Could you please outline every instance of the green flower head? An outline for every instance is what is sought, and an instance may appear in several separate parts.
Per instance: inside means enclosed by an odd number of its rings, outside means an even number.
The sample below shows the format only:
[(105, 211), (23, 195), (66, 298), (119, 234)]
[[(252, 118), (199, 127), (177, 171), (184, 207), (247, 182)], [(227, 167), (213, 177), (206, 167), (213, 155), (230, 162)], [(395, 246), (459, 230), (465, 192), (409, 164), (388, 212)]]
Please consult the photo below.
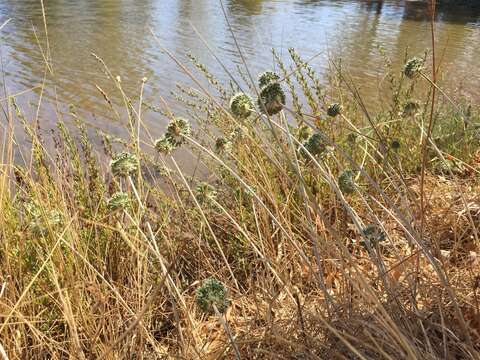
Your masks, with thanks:
[(197, 200), (201, 203), (209, 203), (216, 199), (217, 193), (214, 187), (209, 184), (205, 182), (202, 182), (197, 185), (196, 190), (196, 196)]
[(280, 80), (280, 76), (276, 73), (271, 71), (265, 71), (267, 72), (260, 73), (258, 76), (258, 83), (260, 88), (262, 88), (273, 82), (277, 82)]
[(118, 154), (111, 160), (110, 165), (111, 170), (114, 176), (127, 176), (134, 173), (134, 172), (138, 171), (139, 167), (139, 162), (138, 158), (134, 155), (127, 152), (122, 152)]
[(108, 201), (107, 203), (107, 207), (109, 211), (115, 211), (121, 209), (127, 208), (130, 204), (130, 200), (128, 194), (127, 194), (123, 192), (117, 192), (112, 195), (112, 196)]
[(219, 281), (214, 278), (210, 278), (205, 280), (201, 286), (197, 289), (196, 294), (196, 300), (197, 304), (202, 311), (209, 314), (215, 314), (215, 306), (220, 313), (224, 313), (227, 309), (230, 303), (230, 302), (227, 298), (227, 290), (225, 286)]
[(253, 99), (248, 95), (244, 93), (238, 93), (232, 97), (230, 101), (230, 110), (234, 116), (240, 119), (245, 119), (251, 114), (254, 107)]
[(423, 69), (424, 65), (424, 60), (420, 58), (416, 57), (409, 59), (406, 63), (404, 67), (404, 71), (403, 71), (405, 76), (411, 79), (415, 78), (422, 69)]
[(191, 127), (189, 121), (183, 118), (179, 117), (174, 119), (169, 123), (167, 127), (166, 138), (171, 142), (174, 147), (178, 146), (184, 143), (185, 139), (184, 137), (191, 135)]
[[(316, 133), (311, 135), (303, 145), (304, 145), (304, 147), (312, 156), (317, 157), (323, 154), (324, 154), (327, 149), (327, 148), (323, 140), (321, 135), (318, 133)], [(308, 159), (310, 158), (307, 153), (304, 152), (306, 151), (302, 151), (303, 156)]]
[(262, 88), (260, 92), (258, 100), (258, 104), (261, 110), (269, 115), (273, 115), (279, 113), (283, 108), (286, 102), (286, 97), (284, 92), (280, 84), (276, 82), (271, 82)]
[(155, 141), (155, 149), (160, 153), (168, 155), (169, 154), (174, 150), (174, 146), (171, 141), (170, 139), (171, 138), (164, 135), (162, 137)]
[(338, 182), (340, 190), (345, 194), (350, 194), (354, 192), (356, 187), (354, 179), (354, 172), (351, 170), (344, 170), (340, 175), (338, 179)]
[(337, 103), (333, 103), (328, 107), (327, 112), (328, 116), (333, 117), (335, 117), (341, 114), (342, 112), (342, 106), (339, 104)]

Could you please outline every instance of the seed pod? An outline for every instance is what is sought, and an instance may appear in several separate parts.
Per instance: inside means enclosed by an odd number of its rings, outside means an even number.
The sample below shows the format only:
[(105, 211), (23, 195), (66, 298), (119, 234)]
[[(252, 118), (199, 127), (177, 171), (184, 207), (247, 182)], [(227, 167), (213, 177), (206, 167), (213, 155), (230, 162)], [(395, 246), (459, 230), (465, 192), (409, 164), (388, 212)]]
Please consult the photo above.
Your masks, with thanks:
[(258, 83), (260, 88), (262, 88), (273, 82), (277, 82), (280, 80), (280, 76), (274, 72), (270, 71), (266, 71), (258, 75)]
[(166, 136), (172, 144), (175, 147), (179, 146), (184, 143), (185, 139), (184, 137), (191, 135), (191, 127), (189, 121), (183, 118), (179, 117), (174, 119), (168, 124), (167, 129)]
[[(325, 153), (325, 152), (327, 148), (323, 140), (321, 135), (317, 133), (313, 134), (312, 134), (304, 144), (304, 147), (312, 156), (317, 157)], [(310, 158), (308, 154), (303, 151), (302, 152), (303, 156), (308, 159)]]
[(405, 76), (411, 79), (414, 79), (423, 68), (424, 64), (424, 60), (420, 58), (416, 57), (409, 59), (406, 63), (404, 67), (404, 72)]
[(197, 289), (196, 294), (196, 300), (197, 304), (202, 311), (206, 313), (211, 314), (215, 313), (214, 308), (215, 306), (220, 313), (224, 313), (229, 306), (230, 302), (227, 298), (227, 290), (223, 284), (219, 281), (214, 278), (210, 278), (205, 280), (201, 286)]
[(110, 165), (111, 170), (114, 176), (127, 176), (139, 170), (139, 163), (138, 158), (134, 155), (127, 152), (122, 152), (118, 154), (111, 160)]
[(240, 119), (245, 119), (251, 114), (254, 107), (253, 99), (248, 95), (244, 93), (238, 93), (232, 97), (230, 101), (230, 110), (234, 116)]
[(328, 116), (333, 117), (335, 117), (341, 114), (342, 110), (342, 106), (340, 104), (336, 103), (333, 103), (328, 107), (327, 112)]
[(159, 139), (155, 141), (155, 149), (159, 152), (167, 155), (171, 153), (174, 149), (174, 146), (171, 141), (170, 138), (165, 135)]
[(272, 82), (263, 87), (260, 92), (258, 100), (258, 105), (261, 110), (269, 115), (273, 115), (279, 113), (283, 108), (286, 102), (286, 97), (284, 92), (280, 84), (275, 82)]

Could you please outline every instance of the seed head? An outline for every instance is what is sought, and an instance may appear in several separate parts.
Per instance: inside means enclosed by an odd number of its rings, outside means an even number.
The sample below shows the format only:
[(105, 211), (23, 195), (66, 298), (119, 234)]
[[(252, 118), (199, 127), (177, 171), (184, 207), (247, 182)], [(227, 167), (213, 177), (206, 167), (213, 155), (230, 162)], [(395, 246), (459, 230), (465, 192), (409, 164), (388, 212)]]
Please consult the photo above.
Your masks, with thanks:
[[(315, 133), (310, 136), (304, 144), (305, 149), (309, 152), (312, 156), (317, 157), (323, 154), (327, 149), (327, 148), (323, 140), (321, 135), (317, 133)], [(302, 154), (303, 152), (304, 157), (308, 159), (309, 158), (308, 154), (303, 151)]]
[(271, 82), (263, 87), (260, 92), (258, 102), (259, 107), (261, 110), (269, 115), (273, 115), (279, 113), (283, 108), (286, 102), (286, 97), (284, 92), (281, 86), (278, 82)]
[(423, 68), (424, 64), (424, 60), (420, 58), (416, 57), (409, 59), (406, 63), (404, 67), (404, 72), (405, 76), (411, 79), (415, 78), (418, 74)]
[(342, 106), (340, 104), (336, 103), (333, 103), (328, 107), (327, 112), (328, 116), (333, 117), (335, 117), (341, 114), (342, 110)]
[(127, 208), (130, 204), (130, 200), (128, 194), (127, 194), (123, 192), (117, 192), (112, 195), (112, 196), (108, 201), (107, 203), (107, 207), (109, 211), (115, 211), (121, 209)]
[(170, 138), (165, 135), (155, 141), (155, 149), (159, 152), (167, 155), (171, 153), (174, 149), (174, 146), (171, 141)]
[(190, 135), (191, 131), (191, 127), (189, 121), (183, 118), (179, 117), (172, 120), (167, 127), (166, 137), (171, 143), (175, 147), (179, 146), (184, 143), (185, 139), (184, 137)]
[(230, 101), (230, 110), (234, 116), (240, 119), (246, 119), (251, 113), (254, 106), (253, 99), (248, 95), (244, 93), (238, 93), (232, 97)]
[(217, 308), (220, 313), (224, 313), (229, 306), (230, 302), (227, 298), (227, 290), (223, 284), (219, 281), (214, 278), (209, 278), (203, 282), (202, 286), (199, 287), (196, 292), (196, 300), (197, 304), (202, 311), (206, 313), (211, 314), (215, 313), (214, 306)]
[(262, 88), (273, 82), (277, 82), (280, 80), (280, 76), (274, 72), (270, 71), (266, 71), (258, 75), (258, 83), (260, 88)]
[(350, 194), (354, 192), (356, 187), (354, 179), (354, 172), (350, 170), (344, 170), (340, 175), (338, 179), (338, 181), (339, 187), (342, 192), (346, 194)]
[(139, 162), (138, 158), (134, 155), (127, 152), (122, 152), (118, 154), (111, 160), (110, 165), (111, 170), (114, 176), (127, 176), (139, 170)]

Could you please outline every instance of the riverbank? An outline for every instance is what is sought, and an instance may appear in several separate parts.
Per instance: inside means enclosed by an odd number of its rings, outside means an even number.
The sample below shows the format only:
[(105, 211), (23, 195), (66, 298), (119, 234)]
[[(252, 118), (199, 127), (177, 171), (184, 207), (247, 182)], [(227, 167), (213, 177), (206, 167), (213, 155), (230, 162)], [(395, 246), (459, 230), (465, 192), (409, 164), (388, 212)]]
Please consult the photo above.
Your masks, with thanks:
[[(382, 110), (371, 114), (367, 109), (371, 99), (359, 97), (355, 83), (333, 62), (328, 86), (321, 85), (315, 70), (291, 49), (291, 68), (277, 58), (278, 74), (234, 76), (230, 85), (224, 85), (195, 60), (199, 72), (193, 75), (194, 88), (178, 86), (178, 97), (189, 116), (183, 119), (168, 111), (168, 105), (155, 110), (170, 123), (162, 137), (152, 138), (142, 119), (142, 96), (131, 98), (123, 92), (121, 79), (109, 75), (109, 79), (125, 100), (126, 108), (119, 115), (130, 135), (122, 140), (98, 132), (103, 148), (94, 147), (87, 128), (74, 106), (66, 119), (75, 129), (60, 121), (52, 135), (55, 147), (47, 151), (37, 123), (29, 121), (11, 97), (0, 171), (0, 344), (10, 359), (74, 358), (93, 359), (127, 358), (244, 359), (418, 358), (423, 359), (475, 358), (478, 354), (479, 314), (477, 300), (479, 193), (479, 107), (435, 89), (435, 106), (429, 72), (422, 59), (409, 59), (401, 73), (386, 66)], [(12, 162), (18, 150), (12, 128), (22, 126), (32, 143), (21, 164)], [(180, 150), (191, 153), (192, 168), (206, 167), (209, 174), (206, 179), (187, 173), (175, 162)]]

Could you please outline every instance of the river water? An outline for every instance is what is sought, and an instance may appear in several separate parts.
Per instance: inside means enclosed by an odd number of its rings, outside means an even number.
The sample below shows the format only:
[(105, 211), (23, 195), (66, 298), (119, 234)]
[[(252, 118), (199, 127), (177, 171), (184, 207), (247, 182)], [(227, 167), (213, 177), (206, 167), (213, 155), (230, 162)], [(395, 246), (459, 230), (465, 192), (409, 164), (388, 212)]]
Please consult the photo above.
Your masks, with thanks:
[[(417, 1), (386, 1), (382, 2), (339, 0), (223, 0), (225, 15), (218, 0), (44, 0), (48, 39), (47, 44), (40, 0), (1, 0), (0, 5), (0, 24), (10, 19), (0, 32), (2, 71), (0, 98), (5, 99), (5, 89), (8, 94), (19, 93), (16, 101), (34, 110), (40, 95), (40, 84), (46, 83), (43, 100), (46, 104), (42, 120), (44, 127), (53, 126), (59, 117), (56, 111), (72, 103), (87, 113), (91, 125), (114, 133), (119, 127), (103, 97), (97, 89), (97, 85), (109, 93), (114, 104), (121, 101), (107, 80), (99, 63), (90, 54), (96, 53), (115, 75), (119, 75), (129, 96), (139, 94), (142, 78), (147, 78), (143, 99), (154, 105), (161, 105), (160, 97), (165, 98), (180, 115), (182, 111), (171, 95), (176, 83), (188, 82), (187, 76), (161, 51), (162, 46), (183, 62), (187, 61), (185, 54), (191, 52), (223, 81), (229, 79), (222, 68), (211, 55), (194, 30), (200, 33), (228, 69), (243, 66), (226, 20), (228, 20), (252, 72), (256, 73), (272, 67), (272, 46), (287, 59), (289, 47), (294, 47), (305, 59), (320, 53), (311, 63), (324, 80), (328, 76), (329, 60), (332, 56), (342, 56), (344, 66), (358, 82), (364, 95), (376, 97), (384, 61), (377, 48), (382, 47), (397, 69), (401, 69), (406, 48), (411, 55), (422, 55), (430, 46), (430, 29), (425, 4)], [(441, 60), (442, 77), (457, 94), (461, 93), (478, 98), (480, 79), (480, 7), (451, 5), (439, 8), (436, 21), (437, 51)], [(167, 120), (153, 112), (145, 111), (145, 120), (154, 132), (161, 130)], [(46, 71), (44, 57), (51, 58), (52, 73)]]

